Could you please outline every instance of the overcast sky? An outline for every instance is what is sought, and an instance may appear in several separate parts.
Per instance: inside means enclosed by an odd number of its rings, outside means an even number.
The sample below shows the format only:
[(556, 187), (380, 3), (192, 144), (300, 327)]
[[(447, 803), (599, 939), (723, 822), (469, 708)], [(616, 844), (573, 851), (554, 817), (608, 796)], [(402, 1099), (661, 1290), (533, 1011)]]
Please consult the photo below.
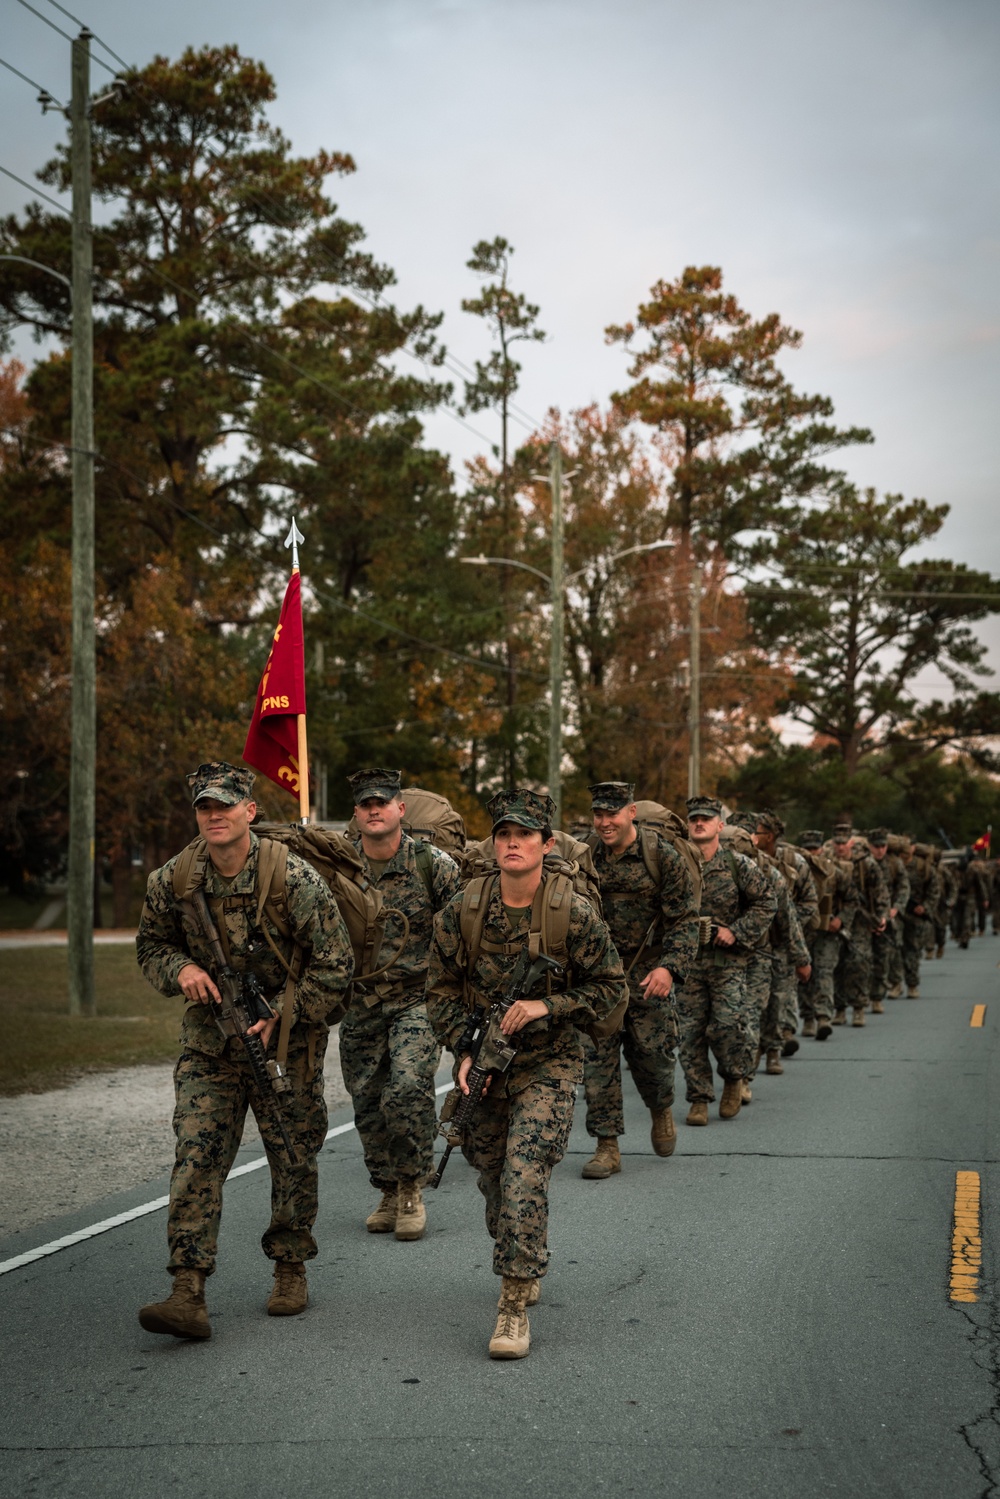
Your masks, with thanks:
[[(832, 395), (840, 422), (871, 426), (878, 442), (845, 459), (857, 481), (953, 506), (936, 552), (1000, 573), (1000, 528), (997, 524), (1000, 213), (998, 209), (1000, 9), (995, 0), (601, 0), (172, 0), (67, 0), (66, 6), (125, 58), (141, 65), (157, 52), (176, 58), (186, 45), (233, 42), (272, 69), (279, 94), (271, 115), (303, 154), (322, 146), (351, 152), (359, 171), (333, 188), (342, 211), (366, 227), (369, 249), (398, 273), (397, 302), (445, 311), (444, 340), (466, 363), (488, 351), (480, 324), (459, 309), (478, 284), (464, 266), (474, 241), (503, 233), (516, 247), (512, 282), (539, 305), (548, 343), (527, 347), (519, 404), (533, 417), (602, 400), (626, 379), (623, 351), (603, 345), (603, 328), (630, 316), (655, 280), (675, 277), (686, 264), (720, 264), (728, 287), (757, 317), (773, 310), (804, 332), (803, 348), (784, 362), (797, 387)], [(63, 99), (69, 92), (69, 44), (14, 0), (0, 0), (0, 55)], [(28, 179), (51, 152), (62, 122), (35, 109), (29, 87), (0, 70), (0, 162)], [(452, 455), (456, 467), (485, 444), (443, 414), (428, 425), (429, 438)], [(0, 211), (21, 210), (25, 191), (0, 177)], [(45, 0), (31, 2), (64, 29), (77, 30)], [(486, 412), (470, 423), (492, 441), (496, 427)]]

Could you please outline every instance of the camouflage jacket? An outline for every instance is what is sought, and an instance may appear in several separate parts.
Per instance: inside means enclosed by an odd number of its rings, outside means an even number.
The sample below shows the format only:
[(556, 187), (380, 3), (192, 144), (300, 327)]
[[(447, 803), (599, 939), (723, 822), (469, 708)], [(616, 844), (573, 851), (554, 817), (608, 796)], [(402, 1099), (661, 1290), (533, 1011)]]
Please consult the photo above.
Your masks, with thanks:
[(355, 844), (370, 877), (383, 897), (388, 913), (381, 950), (384, 955), (394, 954), (404, 928), (398, 912), (404, 913), (409, 923), (409, 932), (401, 954), (387, 974), (370, 986), (354, 985), (359, 1002), (375, 1002), (373, 995), (398, 999), (409, 993), (414, 1004), (423, 1001), (434, 916), (458, 892), (460, 880), (458, 866), (450, 855), (429, 844), (423, 845), (429, 852), (429, 889), (417, 861), (418, 843), (403, 832), (399, 848), (376, 879), (358, 836)]
[(852, 929), (852, 934), (865, 926), (872, 931), (876, 925), (887, 918), (890, 907), (889, 893), (881, 866), (872, 856), (867, 847), (855, 843), (851, 851), (851, 862), (853, 879), (858, 892), (857, 911)]
[(936, 907), (940, 896), (940, 877), (937, 870), (929, 858), (914, 855), (905, 867), (910, 887), (906, 913), (912, 916), (918, 915), (915, 910), (917, 905), (924, 907), (925, 914), (931, 914)]
[(667, 839), (657, 836), (660, 880), (659, 889), (644, 860), (639, 836), (620, 854), (615, 856), (603, 843), (594, 850), (594, 861), (598, 874), (605, 919), (614, 942), (627, 967), (638, 952), (654, 919), (660, 918), (653, 942), (647, 948), (632, 978), (640, 979), (657, 966), (668, 967), (673, 975), (682, 979), (698, 955), (698, 914), (692, 882), (680, 856)]
[[(606, 925), (583, 896), (573, 893), (567, 943), (572, 988), (561, 987), (566, 980), (553, 982), (551, 995), (537, 993), (530, 998), (546, 998), (550, 1015), (528, 1024), (520, 1034), (519, 1050), (504, 1079), (508, 1096), (536, 1082), (577, 1084), (583, 1076), (583, 1028), (609, 1015), (628, 995), (623, 966)], [(472, 975), (465, 974), (465, 953), (459, 920), (462, 897), (458, 894), (435, 918), (428, 975), (427, 997), (430, 1020), (438, 1039), (455, 1053), (471, 1009), (490, 1006), (503, 993), (506, 977), (517, 962), (517, 954), (481, 952)], [(483, 940), (500, 946), (528, 936), (529, 916), (527, 910), (513, 929), (507, 917), (497, 880), (492, 890), (483, 927)]]
[(734, 948), (713, 947), (701, 950), (701, 959), (711, 958), (713, 966), (746, 961), (765, 936), (777, 910), (777, 896), (768, 877), (751, 859), (723, 845), (704, 863), (701, 914), (710, 918), (712, 924), (729, 927), (737, 941)]
[(905, 911), (910, 895), (910, 883), (906, 868), (900, 855), (888, 851), (882, 860), (877, 861), (885, 882), (888, 895), (889, 908), (901, 913)]
[[(302, 859), (289, 852), (285, 892), (291, 935), (286, 937), (264, 916), (268, 935), (289, 962), (297, 944), (306, 955), (294, 993), (293, 1023), (327, 1026), (343, 1015), (353, 970), (353, 956), (347, 931), (330, 889), (318, 873)], [(173, 859), (150, 875), (136, 940), (138, 962), (149, 984), (166, 996), (179, 995), (178, 974), (191, 961), (211, 973), (214, 965), (208, 942), (200, 935), (193, 913), (183, 908), (172, 890)], [(251, 852), (241, 871), (231, 880), (223, 879), (208, 860), (204, 888), (210, 906), (223, 899), (225, 933), (233, 969), (254, 973), (273, 1008), (280, 1011), (288, 974), (255, 922), (259, 838), (251, 831)], [(194, 1003), (186, 1006), (180, 1038), (186, 1047), (213, 1055), (220, 1055), (227, 1041), (215, 1025), (210, 1006)]]
[(819, 922), (818, 900), (815, 883), (807, 860), (799, 851), (786, 844), (778, 844), (776, 856), (790, 891), (791, 897), (804, 937), (817, 929)]
[(788, 959), (796, 966), (808, 964), (811, 960), (786, 876), (777, 861), (767, 855), (761, 855), (767, 862), (766, 872), (776, 896), (777, 908), (768, 932), (771, 949), (777, 954)]

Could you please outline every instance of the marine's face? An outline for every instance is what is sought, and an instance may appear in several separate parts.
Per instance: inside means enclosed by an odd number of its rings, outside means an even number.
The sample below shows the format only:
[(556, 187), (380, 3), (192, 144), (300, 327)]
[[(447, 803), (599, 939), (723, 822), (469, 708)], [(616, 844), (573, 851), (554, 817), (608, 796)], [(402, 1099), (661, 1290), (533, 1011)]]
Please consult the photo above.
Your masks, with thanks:
[(723, 824), (720, 816), (707, 814), (695, 814), (688, 818), (689, 839), (696, 844), (706, 844), (718, 838)]
[(595, 809), (593, 813), (593, 825), (605, 846), (614, 849), (624, 848), (632, 841), (636, 811), (636, 804), (630, 804), (617, 810)]
[(516, 823), (504, 822), (499, 825), (493, 835), (494, 848), (499, 868), (509, 874), (524, 875), (533, 873), (541, 868), (544, 855), (554, 847), (554, 837), (544, 841), (540, 830), (526, 828)]
[(758, 825), (753, 836), (756, 845), (769, 855), (773, 856), (776, 852), (777, 834), (762, 825)]
[(853, 839), (849, 838), (844, 841), (833, 841), (833, 850), (836, 857), (841, 860), (846, 860), (850, 858), (853, 844)]
[(871, 853), (875, 860), (880, 862), (886, 857), (887, 849), (887, 845), (879, 844), (871, 844), (870, 849)]
[(238, 844), (248, 836), (250, 825), (257, 813), (257, 803), (251, 799), (230, 805), (209, 797), (200, 798), (194, 809), (200, 833), (210, 847), (220, 849)]
[(399, 827), (405, 815), (405, 804), (398, 799), (385, 800), (378, 797), (367, 797), (354, 807), (355, 816), (359, 829), (370, 836), (392, 835)]

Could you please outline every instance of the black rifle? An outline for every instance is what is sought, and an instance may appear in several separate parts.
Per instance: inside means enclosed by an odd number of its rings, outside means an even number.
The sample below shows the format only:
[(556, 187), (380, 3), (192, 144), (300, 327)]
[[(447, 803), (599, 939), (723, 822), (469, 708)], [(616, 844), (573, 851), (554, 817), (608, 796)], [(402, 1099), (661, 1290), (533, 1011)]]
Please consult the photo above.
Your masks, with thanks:
[(490, 1077), (504, 1073), (511, 1065), (519, 1044), (520, 1032), (507, 1036), (500, 1029), (502, 1018), (518, 1000), (530, 997), (531, 990), (542, 977), (562, 973), (562, 966), (543, 954), (531, 961), (526, 945), (509, 976), (507, 989), (503, 996), (486, 1011), (475, 1011), (474, 1023), (467, 1044), (474, 1061), (466, 1080), (468, 1088), (451, 1119), (441, 1124), (440, 1131), (449, 1142), (436, 1172), (429, 1184), (433, 1189), (439, 1186), (452, 1151), (481, 1102), (483, 1091)]
[(250, 1028), (259, 1021), (273, 1019), (274, 1013), (263, 997), (258, 980), (251, 974), (235, 972), (227, 963), (217, 928), (202, 889), (193, 891), (191, 902), (200, 931), (211, 948), (215, 971), (212, 976), (222, 997), (221, 1002), (212, 1002), (213, 1017), (220, 1031), (226, 1038), (237, 1037), (244, 1046), (262, 1106), (270, 1109), (292, 1166), (298, 1162), (278, 1101), (278, 1095), (290, 1091), (291, 1083), (276, 1059), (268, 1059), (259, 1034), (249, 1034)]

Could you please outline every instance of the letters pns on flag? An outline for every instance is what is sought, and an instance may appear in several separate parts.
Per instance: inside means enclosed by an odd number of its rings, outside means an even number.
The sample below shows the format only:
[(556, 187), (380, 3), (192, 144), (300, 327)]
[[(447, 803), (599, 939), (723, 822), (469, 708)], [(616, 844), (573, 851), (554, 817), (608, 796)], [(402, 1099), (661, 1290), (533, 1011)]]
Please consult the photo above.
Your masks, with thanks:
[(295, 570), (289, 579), (271, 649), (258, 689), (255, 707), (243, 751), (244, 761), (289, 792), (298, 795), (300, 782), (298, 759), (297, 716), (306, 712), (304, 645), (299, 572)]

